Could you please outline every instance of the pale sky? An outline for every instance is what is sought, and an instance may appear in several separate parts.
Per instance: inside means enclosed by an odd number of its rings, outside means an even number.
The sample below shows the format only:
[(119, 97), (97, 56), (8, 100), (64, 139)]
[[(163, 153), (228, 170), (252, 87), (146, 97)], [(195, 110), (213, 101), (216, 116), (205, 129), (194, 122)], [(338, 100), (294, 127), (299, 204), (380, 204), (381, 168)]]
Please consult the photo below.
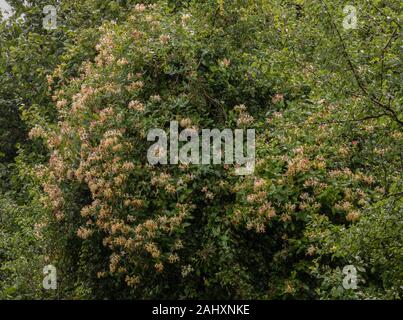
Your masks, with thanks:
[(3, 14), (6, 18), (8, 15), (9, 14), (5, 13), (5, 12), (10, 10), (10, 6), (8, 4), (5, 0), (0, 0), (0, 10), (5, 14)]

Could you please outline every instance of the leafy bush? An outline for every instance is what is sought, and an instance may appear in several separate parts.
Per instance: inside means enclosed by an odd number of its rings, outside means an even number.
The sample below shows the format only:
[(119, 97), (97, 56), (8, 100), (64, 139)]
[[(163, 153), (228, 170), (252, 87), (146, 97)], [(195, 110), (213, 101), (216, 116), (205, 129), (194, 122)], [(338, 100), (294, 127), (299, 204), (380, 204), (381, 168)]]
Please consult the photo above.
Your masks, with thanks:
[[(357, 30), (342, 30), (344, 1), (323, 2), (287, 1), (198, 1), (178, 2), (152, 1), (142, 4), (130, 1), (61, 3), (64, 12), (73, 11), (62, 32), (56, 31), (49, 52), (43, 55), (36, 46), (36, 54), (52, 58), (35, 76), (42, 90), (30, 92), (20, 116), (32, 139), (19, 150), (11, 180), (4, 186), (13, 190), (1, 197), (5, 220), (0, 238), (4, 244), (0, 293), (9, 298), (53, 298), (41, 289), (40, 273), (33, 275), (40, 265), (51, 261), (58, 269), (60, 298), (125, 299), (129, 298), (264, 299), (401, 298), (401, 152), (400, 75), (397, 71), (399, 15), (394, 1), (386, 1), (378, 8), (369, 1), (360, 1), (360, 24)], [(147, 133), (154, 128), (168, 129), (172, 120), (178, 121), (180, 129), (225, 128), (254, 128), (256, 132), (256, 168), (253, 175), (242, 177), (235, 174), (235, 167), (226, 165), (151, 165), (147, 163)], [(350, 263), (359, 271), (359, 290), (344, 290), (342, 268)], [(23, 284), (27, 278), (35, 279), (31, 288)], [(20, 70), (21, 91), (26, 70)], [(39, 222), (41, 238), (35, 237)], [(45, 34), (39, 41), (50, 41)]]

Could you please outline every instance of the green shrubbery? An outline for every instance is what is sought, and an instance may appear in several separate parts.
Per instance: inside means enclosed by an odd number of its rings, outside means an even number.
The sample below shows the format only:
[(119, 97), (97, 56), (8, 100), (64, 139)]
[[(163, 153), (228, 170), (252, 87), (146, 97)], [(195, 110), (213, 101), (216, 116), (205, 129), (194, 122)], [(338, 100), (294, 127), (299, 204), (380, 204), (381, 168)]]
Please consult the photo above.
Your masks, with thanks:
[[(259, 299), (400, 298), (402, 293), (401, 158), (401, 91), (398, 64), (398, 5), (390, 0), (377, 7), (367, 1), (360, 1), (360, 22), (358, 30), (342, 30), (343, 1), (313, 3), (304, 1), (211, 1), (178, 3), (154, 1), (145, 4), (112, 1), (106, 7), (97, 1), (66, 2), (60, 5), (72, 20), (60, 30), (37, 36), (38, 40), (51, 44), (45, 53), (34, 47), (33, 63), (40, 65), (34, 74), (39, 91), (25, 90), (18, 126), (28, 126), (30, 142), (17, 140), (8, 144), (22, 143), (14, 165), (2, 165), (0, 175), (4, 181), (0, 202), (2, 224), (0, 238), (0, 294), (6, 298), (134, 298)], [(150, 166), (147, 162), (147, 132), (153, 128), (167, 129), (171, 120), (177, 120), (182, 128), (254, 128), (256, 132), (256, 170), (252, 176), (236, 176), (232, 166), (208, 165)], [(50, 262), (58, 268), (59, 286), (56, 295), (42, 290), (41, 269)], [(344, 265), (356, 265), (359, 275), (358, 290), (345, 290), (342, 286)], [(20, 79), (14, 86), (23, 91), (25, 69), (15, 69)], [(14, 107), (15, 101), (0, 91), (0, 97)], [(22, 43), (32, 38), (20, 35)]]

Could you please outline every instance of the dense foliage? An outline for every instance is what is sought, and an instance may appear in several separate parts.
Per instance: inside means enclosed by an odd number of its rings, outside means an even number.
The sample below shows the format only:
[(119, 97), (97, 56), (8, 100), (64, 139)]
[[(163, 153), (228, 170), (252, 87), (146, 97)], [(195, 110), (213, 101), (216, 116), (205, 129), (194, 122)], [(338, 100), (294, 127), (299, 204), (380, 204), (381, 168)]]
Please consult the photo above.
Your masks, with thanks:
[[(357, 29), (343, 29), (345, 1), (266, 0), (146, 1), (53, 1), (58, 9), (58, 29), (42, 29), (42, 8), (50, 1), (9, 1), (17, 13), (0, 25), (0, 183), (0, 297), (8, 299), (142, 299), (147, 298), (250, 299), (400, 299), (403, 293), (402, 146), (401, 4), (398, 0), (354, 1), (358, 16)], [(178, 121), (181, 129), (226, 128), (254, 128), (256, 132), (256, 166), (253, 176), (237, 176), (233, 165), (151, 165), (147, 163), (147, 132), (153, 128), (169, 129), (171, 120)], [(42, 268), (51, 263), (58, 270), (58, 290), (42, 289)], [(349, 264), (358, 269), (358, 289), (344, 289), (342, 269)]]

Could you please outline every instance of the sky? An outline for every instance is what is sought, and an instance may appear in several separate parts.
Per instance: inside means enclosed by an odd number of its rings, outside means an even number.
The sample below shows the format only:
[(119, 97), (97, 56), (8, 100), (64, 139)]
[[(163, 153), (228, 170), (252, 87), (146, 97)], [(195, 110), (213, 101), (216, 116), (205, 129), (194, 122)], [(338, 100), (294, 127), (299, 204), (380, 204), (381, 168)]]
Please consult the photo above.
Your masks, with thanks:
[[(0, 0), (0, 10), (4, 12), (3, 13), (6, 11), (10, 10), (10, 6), (8, 4), (5, 0)], [(4, 17), (7, 17), (7, 13), (3, 14), (6, 16)]]

